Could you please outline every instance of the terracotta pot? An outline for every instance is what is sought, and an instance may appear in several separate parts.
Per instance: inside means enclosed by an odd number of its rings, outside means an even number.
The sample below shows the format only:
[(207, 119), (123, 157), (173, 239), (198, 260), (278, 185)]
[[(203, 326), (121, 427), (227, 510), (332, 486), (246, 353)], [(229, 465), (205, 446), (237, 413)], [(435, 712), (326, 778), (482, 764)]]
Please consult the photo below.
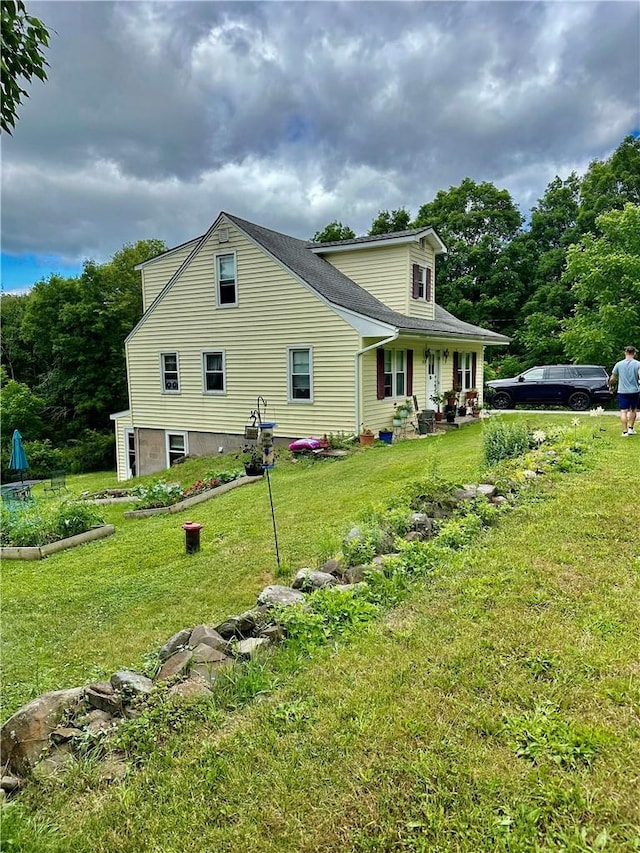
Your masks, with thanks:
[(359, 437), (360, 444), (364, 446), (369, 446), (374, 444), (375, 437), (372, 433), (371, 435), (365, 434), (360, 434)]
[(442, 412), (438, 411), (436, 411), (434, 417), (436, 422), (440, 422), (442, 421), (444, 416)]

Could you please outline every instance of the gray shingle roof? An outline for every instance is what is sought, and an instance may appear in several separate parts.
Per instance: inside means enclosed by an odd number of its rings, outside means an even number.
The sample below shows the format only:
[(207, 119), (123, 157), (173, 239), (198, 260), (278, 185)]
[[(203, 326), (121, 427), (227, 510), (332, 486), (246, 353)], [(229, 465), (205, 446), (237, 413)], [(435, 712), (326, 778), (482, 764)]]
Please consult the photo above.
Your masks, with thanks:
[[(392, 310), (346, 276), (326, 260), (309, 250), (318, 244), (289, 236), (260, 226), (225, 212), (226, 217), (329, 302), (335, 305), (397, 328), (404, 333), (443, 335), (450, 337), (469, 338), (488, 344), (508, 344), (510, 339), (505, 336), (459, 320), (453, 315), (439, 306), (435, 305), (435, 319), (429, 320), (407, 316)], [(408, 235), (425, 229), (415, 229), (400, 234)]]

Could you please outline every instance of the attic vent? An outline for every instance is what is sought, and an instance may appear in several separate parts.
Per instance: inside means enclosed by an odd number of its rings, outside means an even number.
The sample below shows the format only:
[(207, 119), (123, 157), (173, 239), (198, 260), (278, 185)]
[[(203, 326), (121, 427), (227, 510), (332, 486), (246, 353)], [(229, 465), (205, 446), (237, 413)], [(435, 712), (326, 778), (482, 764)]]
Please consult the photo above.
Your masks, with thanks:
[(224, 228), (226, 229), (220, 229), (218, 232), (218, 242), (221, 243), (227, 242), (229, 240), (229, 236), (228, 229)]

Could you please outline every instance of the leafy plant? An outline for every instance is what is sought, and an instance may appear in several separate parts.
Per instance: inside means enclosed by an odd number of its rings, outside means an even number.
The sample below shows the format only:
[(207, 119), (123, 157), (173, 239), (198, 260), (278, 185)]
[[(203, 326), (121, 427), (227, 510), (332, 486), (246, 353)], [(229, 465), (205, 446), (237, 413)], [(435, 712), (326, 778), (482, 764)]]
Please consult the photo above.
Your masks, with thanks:
[(526, 425), (520, 421), (511, 422), (499, 417), (492, 417), (483, 423), (482, 437), (483, 441), (484, 460), (487, 465), (491, 466), (505, 459), (514, 458), (523, 454), (530, 448), (529, 432)]
[(160, 480), (148, 486), (139, 485), (134, 492), (139, 499), (138, 506), (141, 509), (154, 508), (173, 505), (184, 498), (182, 487), (176, 483), (170, 484), (163, 480)]

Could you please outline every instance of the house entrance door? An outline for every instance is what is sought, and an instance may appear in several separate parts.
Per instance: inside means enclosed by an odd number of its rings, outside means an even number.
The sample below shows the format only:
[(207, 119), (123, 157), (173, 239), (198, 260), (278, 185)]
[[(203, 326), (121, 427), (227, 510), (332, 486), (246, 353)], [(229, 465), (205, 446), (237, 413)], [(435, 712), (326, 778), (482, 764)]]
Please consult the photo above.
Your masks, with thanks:
[(126, 476), (127, 480), (135, 477), (136, 473), (135, 440), (134, 431), (132, 428), (125, 428), (125, 434), (124, 432), (125, 442)]
[(438, 408), (430, 398), (440, 392), (440, 351), (427, 350), (428, 354), (426, 360), (426, 398), (425, 409)]

